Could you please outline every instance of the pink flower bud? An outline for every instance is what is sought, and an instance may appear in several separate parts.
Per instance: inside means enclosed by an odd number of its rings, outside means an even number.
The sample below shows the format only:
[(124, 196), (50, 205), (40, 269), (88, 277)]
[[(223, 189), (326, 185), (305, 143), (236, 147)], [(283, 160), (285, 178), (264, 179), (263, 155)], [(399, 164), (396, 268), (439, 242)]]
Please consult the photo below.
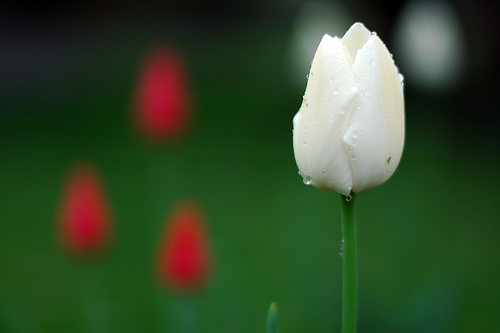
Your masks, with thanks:
[(158, 271), (161, 282), (173, 291), (182, 292), (194, 292), (203, 288), (208, 281), (211, 268), (211, 256), (208, 244), (207, 233), (205, 227), (205, 220), (200, 208), (196, 205), (192, 203), (182, 203), (176, 207), (167, 221), (167, 229), (160, 247), (158, 266)]
[(190, 120), (190, 99), (183, 59), (178, 53), (162, 48), (157, 48), (147, 54), (139, 71), (139, 76), (137, 84), (134, 104), (135, 122), (139, 131), (146, 139), (154, 142), (171, 141), (178, 139), (185, 134)]
[(70, 172), (66, 181), (59, 216), (59, 226), (60, 238), (63, 245), (69, 252), (78, 257), (87, 257), (99, 254), (106, 248), (110, 241), (112, 225), (108, 204), (103, 191), (102, 185), (96, 170), (89, 165), (78, 165)]

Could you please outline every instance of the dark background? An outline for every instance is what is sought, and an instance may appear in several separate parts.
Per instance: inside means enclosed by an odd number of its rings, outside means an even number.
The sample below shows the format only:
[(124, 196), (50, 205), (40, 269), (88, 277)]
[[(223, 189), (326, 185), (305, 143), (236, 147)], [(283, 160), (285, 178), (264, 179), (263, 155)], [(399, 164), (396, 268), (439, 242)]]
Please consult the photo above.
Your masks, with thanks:
[[(196, 199), (206, 212), (215, 258), (214, 276), (208, 290), (193, 300), (200, 332), (263, 332), (269, 302), (278, 301), (282, 332), (340, 332), (341, 304), (340, 212), (339, 195), (303, 185), (293, 158), (291, 121), (302, 100), (310, 58), (295, 59), (294, 46), (305, 2), (247, 2), (228, 5), (224, 2), (141, 2), (97, 1), (69, 3), (20, 1), (0, 4), (0, 332), (149, 332), (172, 331), (181, 301), (162, 289), (153, 276), (153, 260), (166, 214), (181, 199)], [(322, 31), (341, 36), (354, 21), (361, 21), (385, 41), (406, 79), (406, 145), (397, 173), (384, 185), (358, 194), (359, 298), (359, 332), (491, 332), (500, 331), (500, 276), (499, 107), (499, 6), (493, 2), (465, 1), (447, 2), (460, 25), (464, 56), (459, 78), (451, 86), (432, 88), (411, 78), (409, 64), (400, 63), (394, 36), (407, 2), (357, 1), (339, 3), (348, 14), (331, 19), (340, 25), (337, 31)], [(130, 127), (131, 102), (138, 66), (145, 52), (158, 43), (174, 46), (184, 54), (194, 103), (195, 123), (187, 138), (176, 144), (150, 145), (142, 141)], [(56, 213), (67, 169), (82, 159), (93, 163), (100, 170), (116, 219), (116, 238), (106, 258), (90, 263), (75, 261), (61, 249), (54, 234)], [(295, 60), (303, 63), (305, 69), (295, 78)]]

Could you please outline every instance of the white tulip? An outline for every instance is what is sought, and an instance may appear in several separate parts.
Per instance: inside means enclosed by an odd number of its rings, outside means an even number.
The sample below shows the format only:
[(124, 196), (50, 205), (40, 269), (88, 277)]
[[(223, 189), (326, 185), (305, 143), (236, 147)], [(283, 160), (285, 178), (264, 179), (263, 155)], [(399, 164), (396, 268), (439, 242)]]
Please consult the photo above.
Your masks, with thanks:
[(336, 191), (344, 195), (382, 184), (393, 174), (401, 158), (404, 142), (404, 113), (403, 78), (395, 65), (391, 55), (379, 37), (365, 28), (362, 23), (354, 23), (342, 39), (324, 35), (314, 56), (302, 105), (293, 120), (293, 143), (295, 158), (305, 184), (310, 184), (321, 189)]

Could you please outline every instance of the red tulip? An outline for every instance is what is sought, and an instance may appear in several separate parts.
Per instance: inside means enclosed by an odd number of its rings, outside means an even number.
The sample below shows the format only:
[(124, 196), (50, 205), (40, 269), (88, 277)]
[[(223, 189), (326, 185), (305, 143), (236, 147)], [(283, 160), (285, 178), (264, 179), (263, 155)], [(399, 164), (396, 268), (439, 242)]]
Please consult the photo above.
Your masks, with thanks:
[(59, 218), (60, 236), (64, 247), (77, 257), (88, 257), (101, 253), (110, 242), (111, 220), (109, 208), (104, 193), (101, 182), (95, 169), (88, 165), (81, 165), (74, 168), (70, 173), (66, 181)]
[(161, 280), (164, 285), (174, 291), (181, 292), (193, 292), (201, 290), (206, 284), (209, 277), (211, 265), (211, 257), (208, 246), (207, 234), (205, 228), (205, 221), (200, 208), (192, 203), (184, 203), (177, 206), (168, 220), (168, 224), (163, 244), (161, 244), (158, 265), (158, 272)]
[(148, 139), (155, 142), (166, 141), (171, 141), (180, 138), (186, 131), (188, 126), (190, 115), (190, 103), (186, 75), (182, 58), (179, 54), (170, 50), (163, 48), (159, 48), (154, 50), (147, 55), (139, 72), (139, 76), (134, 105), (136, 121), (139, 131)]

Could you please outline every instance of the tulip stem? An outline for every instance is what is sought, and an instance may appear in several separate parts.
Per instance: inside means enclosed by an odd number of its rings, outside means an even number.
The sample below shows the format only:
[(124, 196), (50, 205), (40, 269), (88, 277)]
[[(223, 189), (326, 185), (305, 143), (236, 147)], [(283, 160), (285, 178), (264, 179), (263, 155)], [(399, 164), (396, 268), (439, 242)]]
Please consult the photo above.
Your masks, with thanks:
[(342, 278), (343, 282), (342, 291), (342, 333), (352, 333), (356, 332), (357, 322), (357, 251), (356, 230), (355, 207), (355, 196), (352, 192), (350, 195), (346, 196), (341, 195), (341, 207), (342, 229), (341, 253), (343, 264), (343, 271)]

